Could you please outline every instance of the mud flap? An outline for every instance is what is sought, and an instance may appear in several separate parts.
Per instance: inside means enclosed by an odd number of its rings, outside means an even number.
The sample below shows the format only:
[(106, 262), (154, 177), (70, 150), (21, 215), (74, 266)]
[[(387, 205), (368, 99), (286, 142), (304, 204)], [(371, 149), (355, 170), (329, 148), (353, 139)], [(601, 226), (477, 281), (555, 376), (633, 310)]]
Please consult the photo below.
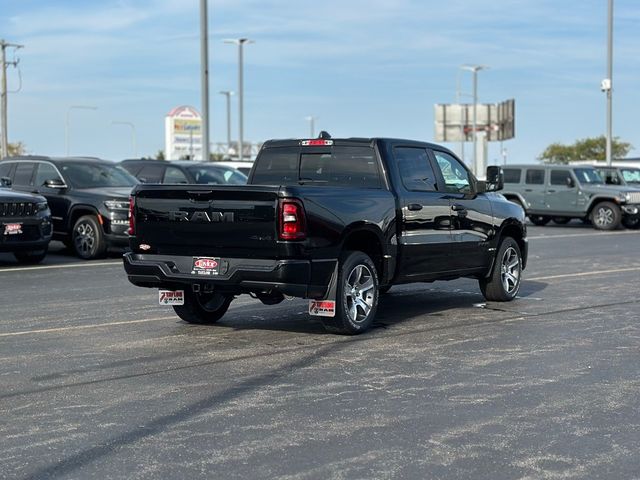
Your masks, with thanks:
[(309, 314), (316, 316), (335, 317), (338, 276), (338, 270), (339, 264), (337, 261), (329, 283), (327, 291), (324, 298), (320, 300), (309, 300)]

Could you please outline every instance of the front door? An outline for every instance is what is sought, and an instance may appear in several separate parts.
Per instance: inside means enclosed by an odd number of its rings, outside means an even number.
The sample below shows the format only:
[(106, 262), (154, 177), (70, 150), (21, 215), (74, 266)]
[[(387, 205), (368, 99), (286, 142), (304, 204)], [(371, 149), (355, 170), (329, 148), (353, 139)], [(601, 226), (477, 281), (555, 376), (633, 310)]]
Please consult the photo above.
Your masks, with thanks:
[(577, 183), (573, 177), (570, 169), (551, 169), (545, 195), (545, 202), (548, 208), (552, 212), (569, 214), (573, 213), (576, 214), (580, 212), (582, 208), (578, 208), (578, 192)]
[(58, 171), (52, 164), (48, 163), (40, 162), (37, 167), (34, 183), (35, 192), (43, 196), (47, 199), (51, 213), (54, 233), (58, 235), (67, 234), (67, 224), (70, 202), (63, 193), (63, 190), (59, 188), (51, 188), (44, 185), (47, 180), (58, 180), (64, 182)]
[(401, 280), (413, 281), (449, 270), (452, 238), (451, 229), (450, 207), (447, 193), (439, 189), (438, 181), (425, 148), (396, 146), (393, 150), (401, 183), (398, 188), (401, 192), (402, 219), (399, 236), (399, 242)]
[(451, 217), (451, 231), (454, 244), (451, 260), (451, 269), (458, 270), (484, 268), (488, 266), (489, 252), (489, 240), (493, 231), (493, 220), (491, 202), (485, 195), (476, 193), (475, 180), (462, 162), (447, 152), (435, 150), (433, 152), (438, 170), (441, 175), (450, 205)]

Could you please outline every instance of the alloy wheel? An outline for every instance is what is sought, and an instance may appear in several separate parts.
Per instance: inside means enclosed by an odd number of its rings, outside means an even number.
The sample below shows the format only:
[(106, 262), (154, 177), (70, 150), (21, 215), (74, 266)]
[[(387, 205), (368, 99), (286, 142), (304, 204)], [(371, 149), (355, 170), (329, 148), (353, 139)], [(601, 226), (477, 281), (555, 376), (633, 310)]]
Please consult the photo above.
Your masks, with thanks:
[(515, 248), (509, 247), (504, 254), (501, 263), (501, 277), (504, 289), (509, 294), (511, 294), (517, 290), (519, 284), (521, 271), (520, 268), (520, 258)]
[(365, 320), (373, 307), (375, 298), (374, 283), (373, 274), (367, 265), (360, 264), (354, 267), (347, 277), (344, 290), (346, 295), (347, 313), (352, 322), (359, 323)]
[(87, 222), (84, 222), (77, 225), (75, 233), (76, 233), (74, 240), (75, 246), (77, 251), (82, 254), (88, 256), (92, 253), (96, 240), (96, 235), (94, 230), (91, 224)]
[(615, 216), (613, 211), (609, 208), (605, 207), (599, 207), (596, 212), (596, 214), (594, 217), (594, 223), (598, 226), (606, 226), (611, 225), (614, 221)]

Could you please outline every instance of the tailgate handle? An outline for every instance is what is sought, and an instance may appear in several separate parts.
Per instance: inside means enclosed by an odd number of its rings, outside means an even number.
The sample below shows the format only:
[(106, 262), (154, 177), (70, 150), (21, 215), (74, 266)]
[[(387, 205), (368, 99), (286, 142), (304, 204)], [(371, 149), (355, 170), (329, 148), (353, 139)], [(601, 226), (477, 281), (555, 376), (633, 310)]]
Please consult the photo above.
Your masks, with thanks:
[(198, 196), (208, 195), (214, 192), (212, 191), (214, 190), (199, 190), (197, 191), (187, 191), (187, 192), (189, 195)]

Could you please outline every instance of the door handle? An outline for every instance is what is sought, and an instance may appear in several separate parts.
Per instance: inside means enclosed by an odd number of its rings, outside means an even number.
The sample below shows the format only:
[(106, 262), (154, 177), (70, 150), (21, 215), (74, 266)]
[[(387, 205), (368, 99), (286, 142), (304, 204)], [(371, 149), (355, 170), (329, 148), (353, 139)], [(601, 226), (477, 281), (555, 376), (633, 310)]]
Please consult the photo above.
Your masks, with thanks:
[(422, 210), (423, 206), (420, 204), (416, 203), (412, 203), (407, 205), (408, 210), (413, 211), (417, 211)]
[(523, 191), (527, 192), (531, 192), (534, 190), (530, 189), (526, 189)]
[(462, 212), (466, 212), (466, 210), (465, 206), (459, 204), (455, 204), (451, 207), (453, 211), (454, 211), (462, 213)]
[(557, 191), (555, 190), (547, 190), (548, 193), (554, 193)]

